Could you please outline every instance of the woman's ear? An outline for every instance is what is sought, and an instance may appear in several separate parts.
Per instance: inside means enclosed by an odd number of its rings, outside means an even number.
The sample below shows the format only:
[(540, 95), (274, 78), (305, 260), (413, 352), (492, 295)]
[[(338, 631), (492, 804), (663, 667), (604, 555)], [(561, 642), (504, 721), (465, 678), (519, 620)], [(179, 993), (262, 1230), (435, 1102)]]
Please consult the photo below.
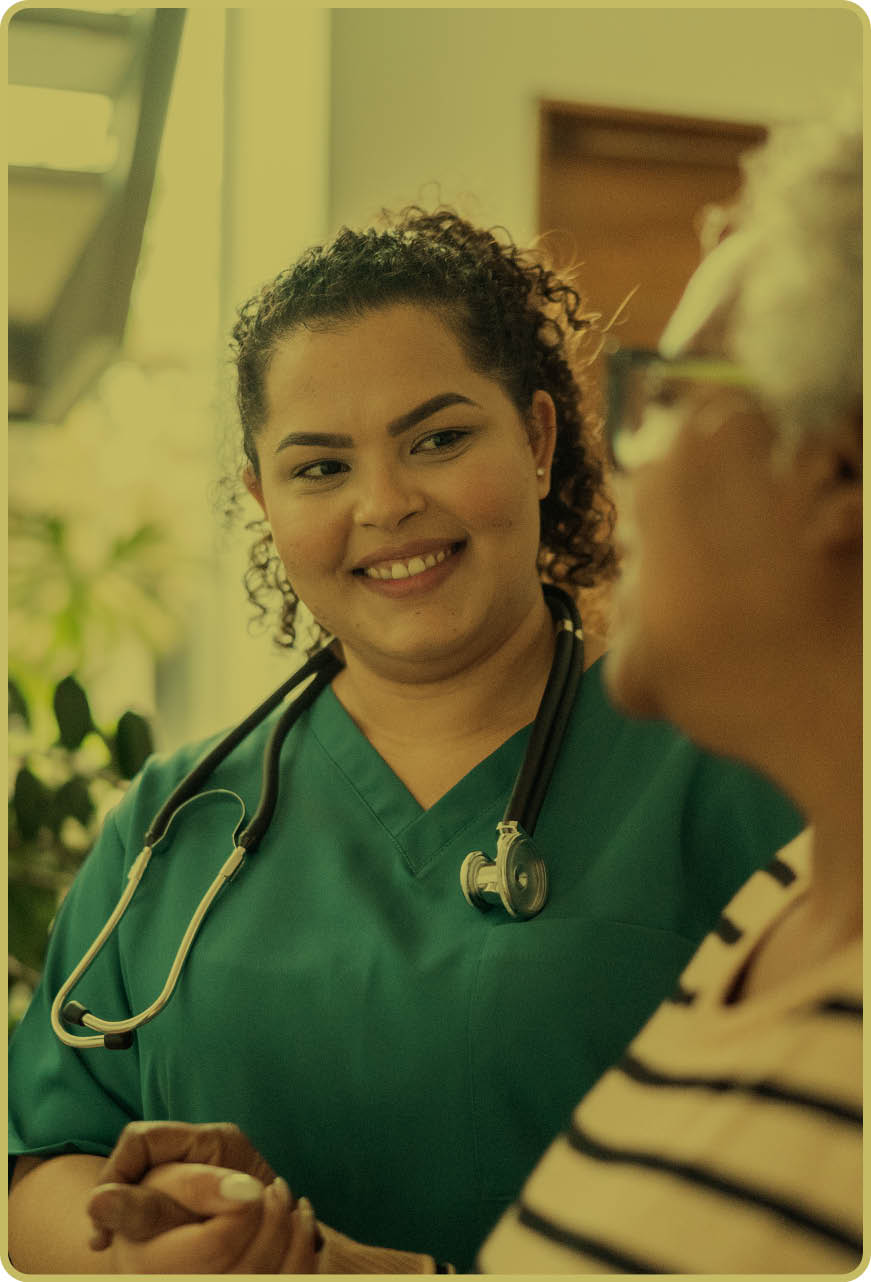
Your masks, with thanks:
[(251, 496), (254, 498), (266, 516), (266, 511), (261, 482), (259, 477), (250, 461), (246, 465), (243, 471), (242, 478), (246, 488)]
[(862, 434), (861, 413), (838, 433), (819, 442), (815, 449), (818, 455), (813, 513), (808, 533), (813, 543), (823, 554), (838, 555), (860, 553), (862, 544), (863, 515), (862, 454)]
[(529, 438), (535, 464), (539, 490), (539, 498), (544, 499), (550, 490), (550, 473), (556, 443), (557, 429), (557, 417), (556, 408), (552, 398), (546, 391), (539, 389), (534, 392), (530, 406), (529, 419)]

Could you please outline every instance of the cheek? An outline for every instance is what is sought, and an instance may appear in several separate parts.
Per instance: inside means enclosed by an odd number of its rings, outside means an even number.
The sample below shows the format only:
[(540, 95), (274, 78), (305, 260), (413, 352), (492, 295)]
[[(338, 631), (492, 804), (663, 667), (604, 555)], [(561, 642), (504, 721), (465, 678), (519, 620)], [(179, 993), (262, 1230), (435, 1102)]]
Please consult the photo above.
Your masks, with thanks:
[(276, 549), (290, 581), (295, 586), (312, 574), (331, 568), (343, 555), (344, 541), (338, 520), (330, 519), (330, 514), (322, 509), (317, 511), (307, 510), (304, 504), (291, 511), (276, 509), (269, 510), (268, 517)]
[(699, 602), (711, 574), (703, 569), (704, 553), (696, 511), (697, 498), (682, 486), (664, 486), (653, 476), (637, 483), (632, 498), (621, 512), (621, 522), (629, 551), (623, 573), (622, 595), (626, 601), (633, 601), (646, 632), (659, 635), (670, 634), (683, 627)]
[(502, 535), (533, 529), (537, 535), (539, 515), (539, 499), (535, 486), (531, 483), (529, 473), (501, 460), (482, 474), (477, 468), (453, 488), (450, 505), (471, 533), (485, 534), (493, 531)]

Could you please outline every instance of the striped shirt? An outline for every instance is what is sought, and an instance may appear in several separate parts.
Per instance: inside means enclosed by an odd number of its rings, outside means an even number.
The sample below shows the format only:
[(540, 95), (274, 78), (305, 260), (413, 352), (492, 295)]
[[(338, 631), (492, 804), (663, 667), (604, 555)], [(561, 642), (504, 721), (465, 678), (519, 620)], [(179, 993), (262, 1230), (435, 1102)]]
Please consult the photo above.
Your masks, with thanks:
[(673, 995), (657, 1011), (623, 1057), (577, 1105), (568, 1131), (553, 1143), (479, 1253), (478, 1268), (493, 1273), (843, 1273), (858, 1267), (861, 1257), (861, 941), (856, 941), (781, 986), (729, 1005), (727, 998), (757, 942), (808, 886), (810, 837), (806, 831), (740, 890), (686, 968)]

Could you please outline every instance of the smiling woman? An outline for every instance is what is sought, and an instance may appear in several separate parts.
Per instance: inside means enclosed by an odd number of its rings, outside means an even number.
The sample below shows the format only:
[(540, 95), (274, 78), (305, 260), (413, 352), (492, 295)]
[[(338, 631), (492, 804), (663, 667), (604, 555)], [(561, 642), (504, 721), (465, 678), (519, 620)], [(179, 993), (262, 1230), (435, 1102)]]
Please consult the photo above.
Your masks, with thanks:
[[(556, 410), (548, 393), (535, 391), (525, 419), (499, 383), (472, 368), (452, 332), (438, 314), (410, 303), (385, 306), (338, 330), (296, 331), (276, 345), (266, 376), (267, 413), (257, 436), (258, 462), (247, 467), (246, 483), (262, 506), (287, 576), (323, 628), (342, 639), (346, 669), (333, 688), (339, 693), (357, 686), (372, 691), (379, 676), (397, 679), (448, 678), (490, 658), (526, 620), (545, 669), (549, 661), (548, 625), (536, 567), (539, 545), (539, 505), (547, 493), (556, 432)], [(365, 656), (365, 680), (357, 658)]]
[[(439, 431), (439, 444), (429, 440), (417, 453), (441, 453), (461, 446), (471, 427), (455, 417), (464, 404), (480, 416), (486, 412), (462, 386), (462, 379), (495, 381), (520, 422), (529, 430), (535, 393), (547, 393), (553, 404), (555, 435), (549, 485), (542, 486), (538, 567), (552, 580), (590, 588), (613, 576), (614, 556), (609, 537), (613, 511), (605, 489), (597, 435), (581, 421), (583, 372), (600, 344), (595, 315), (586, 311), (576, 291), (542, 260), (442, 209), (431, 214), (412, 208), (387, 220), (384, 230), (342, 231), (330, 245), (313, 249), (244, 306), (234, 332), (238, 374), (238, 399), (249, 482), (259, 480), (261, 464), (257, 435), (293, 415), (294, 405), (271, 399), (280, 393), (272, 366), (295, 364), (298, 371), (319, 334), (330, 339), (317, 345), (323, 422), (279, 427), (275, 444), (301, 445), (300, 432), (312, 447), (353, 448), (354, 432), (338, 428), (343, 405), (368, 404), (352, 379), (381, 380), (385, 434), (400, 437), (426, 419)], [(297, 585), (276, 556), (271, 529), (264, 525), (253, 548), (247, 586), (252, 600), (262, 612), (276, 591), (280, 599), (279, 639), (291, 645), (296, 635)], [(344, 471), (348, 460), (318, 456), (299, 461), (300, 475), (322, 477)], [(454, 386), (440, 362), (450, 346), (454, 366), (463, 365), (461, 383)], [(318, 417), (314, 383), (299, 410)], [(341, 336), (349, 352), (361, 351), (362, 363), (345, 369)], [(366, 317), (368, 338), (350, 334), (351, 323)], [(389, 349), (400, 338), (404, 349), (391, 362)], [(341, 402), (334, 387), (338, 378), (344, 382)], [(407, 318), (414, 322), (414, 332), (402, 333)]]
[[(731, 892), (799, 827), (793, 808), (756, 774), (703, 753), (665, 725), (637, 726), (611, 708), (602, 690), (602, 640), (580, 630), (556, 588), (593, 588), (612, 572), (611, 515), (595, 426), (582, 418), (582, 366), (600, 340), (575, 291), (543, 261), (446, 211), (408, 211), (380, 230), (342, 231), (331, 245), (314, 249), (243, 308), (234, 332), (244, 457), (239, 477), (264, 510), (248, 577), (248, 593), (263, 611), (277, 599), (280, 640), (294, 642), (302, 604), (315, 620), (322, 688), (275, 747), (289, 710), (277, 707), (214, 768), (209, 788), (180, 811), (118, 929), (80, 985), (82, 1000), (122, 1021), (151, 1002), (205, 887), (216, 878), (240, 808), (257, 809), (264, 754), (275, 768), (272, 822), (232, 887), (215, 900), (170, 1002), (126, 1052), (63, 1046), (48, 1027), (51, 1002), (110, 912), (155, 814), (209, 743), (150, 762), (113, 817), (57, 918), (43, 983), (13, 1043), (11, 1152), (30, 1159), (17, 1169), (10, 1210), (11, 1256), (19, 1268), (43, 1272), (204, 1271), (219, 1235), (227, 1270), (278, 1272), (303, 1259), (304, 1216), (274, 1172), (311, 1198), (322, 1222), (386, 1249), (363, 1252), (322, 1224), (321, 1271), (434, 1271), (434, 1256), (468, 1270), (476, 1247), (578, 1095), (610, 1064), (663, 995)], [(511, 917), (460, 873), (503, 837), (531, 749), (548, 762), (546, 791), (531, 787), (535, 849), (548, 868), (549, 898)], [(182, 1163), (242, 1169), (269, 1187), (244, 1210), (192, 1194)], [(527, 890), (525, 865), (512, 863), (517, 890)], [(88, 1247), (88, 1208), (102, 1232)], [(57, 1220), (49, 1239), (43, 1229), (47, 1206)], [(553, 690), (567, 691), (552, 716)]]

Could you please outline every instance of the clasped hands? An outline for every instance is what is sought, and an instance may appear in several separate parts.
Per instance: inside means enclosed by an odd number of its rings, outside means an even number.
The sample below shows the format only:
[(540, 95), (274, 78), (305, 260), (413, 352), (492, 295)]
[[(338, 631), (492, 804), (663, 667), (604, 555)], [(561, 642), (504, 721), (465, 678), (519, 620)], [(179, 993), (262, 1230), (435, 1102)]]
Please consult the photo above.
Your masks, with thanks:
[(360, 1244), (318, 1222), (307, 1198), (295, 1199), (286, 1182), (276, 1174), (243, 1133), (233, 1123), (193, 1124), (170, 1122), (136, 1122), (124, 1128), (88, 1200), (87, 1210), (94, 1226), (91, 1249), (111, 1252), (114, 1271), (149, 1273), (432, 1273), (436, 1269), (432, 1257)]

